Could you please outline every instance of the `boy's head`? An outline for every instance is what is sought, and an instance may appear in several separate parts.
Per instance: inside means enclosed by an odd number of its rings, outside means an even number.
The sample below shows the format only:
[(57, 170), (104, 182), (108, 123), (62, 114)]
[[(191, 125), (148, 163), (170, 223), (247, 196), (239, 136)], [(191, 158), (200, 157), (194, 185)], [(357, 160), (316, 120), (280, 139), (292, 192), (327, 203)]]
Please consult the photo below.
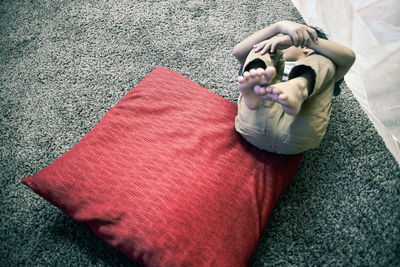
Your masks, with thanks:
[[(307, 48), (295, 47), (293, 46), (289, 48), (284, 50), (283, 49), (285, 60), (291, 60), (290, 58), (294, 58), (292, 60), (296, 60), (306, 56), (310, 53), (314, 51), (312, 50)], [(334, 83), (334, 94), (335, 96), (340, 94), (341, 88), (342, 83), (343, 85), (344, 78), (342, 78), (342, 79)], [(311, 26), (308, 26), (315, 30), (317, 34), (318, 38), (324, 39), (328, 40), (327, 35), (319, 28)]]
[(325, 39), (327, 40), (328, 39), (326, 35), (322, 30), (322, 29), (312, 26), (308, 26), (311, 28), (315, 30), (317, 34), (318, 38)]
[[(334, 94), (335, 96), (339, 95), (341, 91), (341, 87), (344, 81), (344, 78), (342, 78), (342, 79), (336, 82), (335, 81), (334, 88)], [(316, 27), (310, 26), (310, 27), (314, 29), (317, 33), (318, 38), (329, 40), (328, 39), (326, 35), (321, 29)]]
[[(283, 51), (285, 60), (290, 61), (296, 61), (307, 56), (309, 54), (313, 52), (313, 50), (309, 48), (305, 48), (292, 46), (288, 48), (281, 51)], [(325, 33), (321, 30), (320, 29), (315, 27), (310, 27), (312, 28), (316, 31), (318, 38), (327, 39), (327, 37)]]

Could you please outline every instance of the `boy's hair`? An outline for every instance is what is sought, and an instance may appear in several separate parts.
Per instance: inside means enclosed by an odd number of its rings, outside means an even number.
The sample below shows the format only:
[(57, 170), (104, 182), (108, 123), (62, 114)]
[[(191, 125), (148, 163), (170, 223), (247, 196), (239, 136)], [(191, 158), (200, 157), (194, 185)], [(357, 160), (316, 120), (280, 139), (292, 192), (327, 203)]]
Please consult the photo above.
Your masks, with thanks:
[(328, 40), (327, 36), (323, 31), (323, 30), (317, 27), (312, 26), (308, 26), (310, 27), (316, 31), (318, 38), (320, 38)]

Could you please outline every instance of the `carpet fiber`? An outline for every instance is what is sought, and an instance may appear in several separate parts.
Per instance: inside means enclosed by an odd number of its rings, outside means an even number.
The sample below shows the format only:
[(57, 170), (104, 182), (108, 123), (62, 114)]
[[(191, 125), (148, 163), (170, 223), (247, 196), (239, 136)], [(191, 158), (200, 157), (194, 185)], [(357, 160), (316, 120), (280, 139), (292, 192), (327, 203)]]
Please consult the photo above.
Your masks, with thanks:
[[(133, 263), (118, 250), (112, 248), (99, 238), (86, 226), (75, 222), (20, 183), (21, 179), (42, 169), (71, 148), (92, 128), (115, 103), (157, 66), (161, 65), (183, 75), (234, 103), (238, 95), (235, 79), (238, 65), (231, 53), (233, 46), (251, 33), (270, 23), (283, 19), (304, 22), (290, 1), (117, 1), (0, 1), (0, 132), (1, 136), (0, 151), (0, 257), (4, 266), (26, 265), (73, 266), (129, 266)], [(333, 99), (332, 118), (325, 138), (319, 148), (305, 153), (297, 173), (272, 214), (262, 235), (252, 261), (252, 266), (289, 265), (400, 265), (400, 169), (350, 91), (345, 86), (340, 96)]]

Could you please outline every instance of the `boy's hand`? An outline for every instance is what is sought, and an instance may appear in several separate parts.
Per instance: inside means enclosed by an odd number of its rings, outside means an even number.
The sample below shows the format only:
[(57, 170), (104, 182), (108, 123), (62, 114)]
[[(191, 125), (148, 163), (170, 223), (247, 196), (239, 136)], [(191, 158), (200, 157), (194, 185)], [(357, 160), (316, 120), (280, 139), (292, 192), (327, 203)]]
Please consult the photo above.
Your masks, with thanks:
[(294, 46), (299, 47), (297, 46), (306, 47), (312, 41), (316, 44), (318, 44), (318, 37), (316, 31), (308, 26), (289, 21), (281, 21), (277, 23), (281, 33), (289, 35), (291, 37)]
[(292, 40), (289, 35), (279, 34), (267, 40), (265, 40), (253, 46), (254, 52), (259, 52), (260, 50), (262, 55), (269, 51), (272, 53), (274, 52), (276, 48), (279, 49), (285, 49), (293, 45)]

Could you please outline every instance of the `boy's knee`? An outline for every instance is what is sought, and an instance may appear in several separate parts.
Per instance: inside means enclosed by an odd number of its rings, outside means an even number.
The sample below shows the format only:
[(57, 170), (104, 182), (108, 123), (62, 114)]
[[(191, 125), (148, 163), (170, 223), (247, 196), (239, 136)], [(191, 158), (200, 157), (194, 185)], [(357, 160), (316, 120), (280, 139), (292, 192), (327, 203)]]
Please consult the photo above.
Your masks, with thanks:
[(285, 62), (283, 56), (283, 52), (279, 50), (274, 51), (276, 52), (270, 53), (268, 52), (262, 55), (260, 52), (254, 52), (254, 50), (251, 50), (248, 55), (245, 61), (242, 73), (249, 70), (254, 69), (261, 68), (265, 69), (269, 66), (271, 66), (275, 67), (276, 71), (276, 75), (272, 83), (274, 83), (281, 80), (282, 75), (283, 73)]
[(268, 67), (266, 63), (262, 60), (259, 58), (255, 58), (247, 64), (245, 66), (243, 72), (250, 71), (252, 69), (256, 69), (260, 68), (265, 69)]

